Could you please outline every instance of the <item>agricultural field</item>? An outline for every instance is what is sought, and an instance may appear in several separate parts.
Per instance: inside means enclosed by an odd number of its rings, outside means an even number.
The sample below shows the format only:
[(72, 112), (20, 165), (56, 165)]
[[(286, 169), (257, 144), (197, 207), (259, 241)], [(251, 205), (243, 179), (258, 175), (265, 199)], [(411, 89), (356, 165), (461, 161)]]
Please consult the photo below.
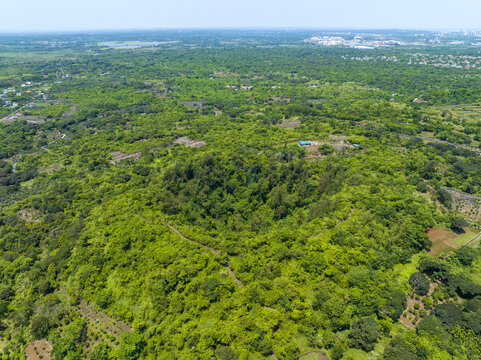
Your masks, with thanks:
[[(313, 35), (307, 31), (185, 31), (113, 34), (10, 36), (0, 37), (0, 95), (0, 153), (0, 353), (3, 359), (218, 359), (222, 360), (481, 359), (481, 256), (479, 248), (481, 219), (481, 114), (481, 68), (431, 65), (449, 60), (478, 59), (479, 49), (466, 45), (424, 46), (422, 59), (413, 63), (416, 46), (387, 46), (374, 49), (323, 47), (303, 41)], [(415, 34), (400, 34), (412, 40)]]

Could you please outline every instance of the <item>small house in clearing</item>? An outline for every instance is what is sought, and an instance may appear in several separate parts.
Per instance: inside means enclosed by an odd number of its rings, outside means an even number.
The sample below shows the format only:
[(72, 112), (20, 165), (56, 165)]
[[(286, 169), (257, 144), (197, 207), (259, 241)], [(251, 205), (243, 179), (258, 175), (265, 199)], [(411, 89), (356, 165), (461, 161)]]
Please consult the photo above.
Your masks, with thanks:
[(303, 140), (299, 141), (299, 146), (311, 146), (311, 141), (308, 141)]

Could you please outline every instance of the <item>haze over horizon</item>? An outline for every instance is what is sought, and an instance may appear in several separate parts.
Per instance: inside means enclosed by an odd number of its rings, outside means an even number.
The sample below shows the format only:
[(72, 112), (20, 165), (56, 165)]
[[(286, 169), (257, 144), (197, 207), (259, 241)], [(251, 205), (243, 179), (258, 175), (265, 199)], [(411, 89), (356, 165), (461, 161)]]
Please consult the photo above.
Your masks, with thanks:
[(295, 2), (288, 0), (266, 0), (261, 3), (253, 0), (246, 0), (239, 2), (215, 0), (207, 1), (181, 0), (174, 3), (165, 1), (141, 0), (135, 2), (124, 0), (106, 0), (102, 1), (86, 0), (74, 3), (57, 0), (48, 2), (36, 0), (3, 3), (0, 8), (3, 14), (11, 14), (3, 17), (0, 27), (0, 32), (39, 32), (62, 31), (127, 30), (182, 28), (308, 28), (333, 29), (480, 29), (479, 20), (481, 13), (481, 2), (474, 0), (442, 1), (428, 0), (420, 1), (388, 2), (380, 0), (371, 0), (361, 3), (356, 0), (341, 0), (334, 2), (307, 0), (299, 0)]

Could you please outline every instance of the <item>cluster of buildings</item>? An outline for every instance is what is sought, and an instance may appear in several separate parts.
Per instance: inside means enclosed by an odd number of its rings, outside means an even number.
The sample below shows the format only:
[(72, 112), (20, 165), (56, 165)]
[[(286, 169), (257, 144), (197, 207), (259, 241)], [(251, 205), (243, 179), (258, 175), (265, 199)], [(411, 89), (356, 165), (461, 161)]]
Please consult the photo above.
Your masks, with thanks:
[(359, 49), (373, 49), (377, 47), (392, 46), (407, 45), (407, 43), (402, 43), (399, 41), (391, 39), (389, 40), (377, 40), (365, 39), (360, 36), (356, 36), (351, 39), (346, 39), (340, 36), (314, 36), (310, 38), (305, 40), (305, 42), (311, 43), (322, 46), (344, 46)]
[[(10, 108), (14, 108), (18, 106), (17, 102), (8, 99), (12, 97), (11, 96), (10, 94), (15, 93), (15, 89), (13, 88), (7, 88), (9, 89), (4, 89), (2, 90), (0, 95), (0, 99), (3, 103), (3, 107), (5, 108), (10, 107)], [(15, 97), (16, 96), (21, 96), (21, 93), (16, 93)]]
[(227, 85), (226, 88), (234, 89), (234, 91), (243, 90), (250, 90), (254, 87), (252, 86), (240, 85)]
[(462, 45), (481, 46), (481, 31), (446, 31), (444, 32), (437, 32), (415, 33), (405, 32), (383, 33), (363, 33), (344, 32), (328, 33), (313, 36), (305, 41), (306, 42), (322, 46), (340, 46), (363, 49), (370, 49), (389, 46), (405, 46), (448, 45)]
[(437, 55), (421, 54), (417, 53), (415, 54), (410, 54), (411, 58), (408, 60), (408, 64), (419, 65), (423, 65), (439, 67), (443, 67), (471, 69), (481, 68), (481, 56), (471, 56)]
[(449, 55), (437, 55), (417, 53), (407, 53), (397, 56), (396, 55), (390, 56), (370, 56), (366, 55), (362, 56), (350, 56), (344, 55), (340, 58), (347, 60), (361, 61), (374, 62), (383, 61), (390, 62), (403, 62), (409, 65), (421, 65), (439, 67), (445, 67), (463, 69), (481, 69), (481, 56), (469, 56), (465, 55), (461, 56)]
[[(4, 89), (0, 89), (0, 103), (2, 107), (7, 108), (15, 108), (19, 106), (18, 102), (24, 103), (28, 99), (39, 98), (45, 100), (50, 100), (49, 88), (44, 89), (41, 91), (33, 89), (28, 89), (35, 85), (32, 82), (28, 81), (20, 85), (22, 89), (17, 90), (15, 87), (11, 87)], [(32, 108), (37, 106), (32, 102), (31, 102), (24, 106), (27, 108)]]

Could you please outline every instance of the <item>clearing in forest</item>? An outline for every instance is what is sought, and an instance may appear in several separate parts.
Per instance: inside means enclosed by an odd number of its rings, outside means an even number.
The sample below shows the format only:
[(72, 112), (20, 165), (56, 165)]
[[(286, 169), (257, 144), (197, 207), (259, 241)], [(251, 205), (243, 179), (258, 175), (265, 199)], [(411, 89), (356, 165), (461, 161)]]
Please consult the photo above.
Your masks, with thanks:
[(479, 121), (481, 118), (481, 104), (460, 104), (462, 105), (446, 106), (441, 107), (438, 109), (448, 114), (448, 116), (451, 115), (454, 119), (458, 120), (462, 120), (473, 123)]
[(461, 234), (458, 234), (451, 231), (437, 228), (433, 228), (427, 231), (427, 237), (431, 240), (432, 244), (431, 248), (428, 254), (432, 256), (437, 256), (442, 252), (446, 252), (451, 251), (460, 247), (472, 238), (476, 234), (470, 229), (465, 227), (465, 233)]
[(114, 164), (124, 160), (127, 159), (131, 158), (135, 160), (136, 160), (140, 159), (141, 155), (141, 153), (139, 152), (128, 154), (126, 154), (120, 151), (115, 151), (117, 152), (112, 152), (108, 154), (112, 157), (112, 160), (110, 160), (110, 163)]
[(330, 360), (329, 356), (323, 352), (321, 351), (316, 350), (312, 350), (302, 355), (297, 359), (300, 360)]
[(184, 145), (187, 147), (191, 147), (195, 148), (200, 147), (206, 145), (206, 142), (202, 140), (193, 140), (185, 136), (180, 138), (174, 141), (174, 144), (179, 144)]
[(280, 123), (277, 125), (280, 127), (287, 130), (292, 130), (300, 126), (301, 122), (300, 120), (291, 119), (289, 120), (284, 120)]
[(453, 208), (463, 214), (467, 218), (475, 221), (481, 219), (481, 197), (460, 191), (455, 189), (447, 188), (442, 188), (447, 191), (451, 197), (453, 206)]
[(202, 101), (179, 101), (179, 103), (185, 106), (192, 108), (201, 108), (203, 106), (204, 102)]
[(52, 349), (51, 344), (45, 339), (40, 339), (42, 340), (37, 340), (30, 344), (25, 348), (26, 358), (28, 360), (50, 360), (54, 358), (51, 353)]
[(73, 309), (79, 316), (86, 319), (87, 325), (87, 333), (86, 331), (88, 346), (86, 351), (90, 351), (95, 344), (100, 343), (107, 343), (109, 346), (114, 347), (119, 344), (120, 335), (125, 332), (133, 332), (132, 328), (124, 322), (115, 320), (106, 314), (93, 308), (92, 306), (88, 304), (83, 300), (81, 300), (78, 306)]
[(51, 165), (39, 170), (39, 173), (50, 173), (57, 170), (61, 169), (64, 166), (61, 164), (54, 164), (52, 165)]

